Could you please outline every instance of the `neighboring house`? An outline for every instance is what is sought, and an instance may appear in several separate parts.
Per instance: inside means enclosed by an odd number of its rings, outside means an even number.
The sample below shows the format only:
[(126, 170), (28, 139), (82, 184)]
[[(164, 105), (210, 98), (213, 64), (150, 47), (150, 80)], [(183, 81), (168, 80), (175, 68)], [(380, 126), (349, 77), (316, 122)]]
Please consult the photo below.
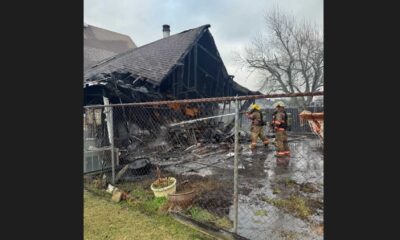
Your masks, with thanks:
[[(198, 98), (259, 94), (259, 92), (253, 92), (233, 81), (233, 76), (229, 75), (220, 56), (213, 38), (209, 30), (210, 25), (204, 25), (197, 28), (187, 30), (170, 36), (169, 26), (164, 24), (163, 29), (164, 38), (117, 55), (85, 71), (84, 75), (85, 105), (96, 104), (101, 104), (103, 96), (109, 97), (111, 103), (130, 102), (136, 102), (154, 100)], [(153, 93), (154, 98), (148, 97), (149, 93)]]
[(103, 60), (111, 57), (123, 52), (136, 48), (135, 44), (129, 36), (114, 32), (87, 24), (84, 24), (84, 71), (91, 67), (97, 64)]

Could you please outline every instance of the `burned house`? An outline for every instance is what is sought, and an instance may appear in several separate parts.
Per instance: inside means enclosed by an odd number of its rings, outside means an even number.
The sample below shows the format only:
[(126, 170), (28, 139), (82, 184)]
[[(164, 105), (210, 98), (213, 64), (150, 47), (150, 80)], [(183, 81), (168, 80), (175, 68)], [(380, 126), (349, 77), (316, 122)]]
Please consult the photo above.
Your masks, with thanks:
[(163, 25), (164, 38), (114, 56), (86, 70), (84, 74), (84, 105), (102, 104), (102, 96), (109, 97), (111, 103), (119, 103), (138, 102), (154, 100), (181, 99), (229, 96), (256, 94), (233, 81), (233, 76), (229, 75), (219, 54), (213, 38), (209, 30), (210, 25), (206, 25), (169, 36), (169, 25)]
[[(84, 105), (94, 105), (145, 102), (167, 100), (188, 99), (260, 94), (259, 92), (254, 92), (240, 85), (233, 80), (233, 76), (229, 75), (219, 54), (213, 37), (209, 30), (210, 25), (204, 25), (197, 28), (191, 29), (172, 35), (168, 25), (163, 25), (163, 38), (140, 47), (135, 48), (111, 57), (85, 70), (84, 75)], [(161, 138), (170, 140), (171, 131), (176, 135), (173, 128), (168, 127), (170, 123), (196, 118), (216, 115), (221, 105), (215, 103), (201, 104), (201, 109), (197, 106), (189, 106), (169, 105), (165, 108), (149, 108), (131, 107), (115, 108), (113, 115), (115, 145), (120, 148), (126, 148), (140, 142), (145, 142), (145, 139), (157, 139)], [(197, 129), (190, 129), (190, 135), (186, 128), (180, 133), (185, 143), (193, 143), (192, 138), (196, 138), (196, 132), (203, 132), (214, 128), (218, 122), (213, 120), (205, 122), (204, 126), (197, 125)], [(246, 109), (250, 104), (249, 100), (242, 105)], [(105, 123), (102, 129), (106, 129)], [(216, 134), (210, 133), (210, 137)]]

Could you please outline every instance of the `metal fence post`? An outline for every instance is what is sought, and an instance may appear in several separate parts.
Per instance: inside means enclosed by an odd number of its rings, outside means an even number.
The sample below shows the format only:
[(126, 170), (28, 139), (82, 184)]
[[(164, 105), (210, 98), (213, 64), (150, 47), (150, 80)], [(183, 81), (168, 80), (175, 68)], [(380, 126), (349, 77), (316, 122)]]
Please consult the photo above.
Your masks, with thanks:
[(235, 109), (235, 133), (234, 158), (234, 193), (233, 200), (234, 210), (233, 208), (234, 214), (234, 226), (233, 230), (236, 234), (237, 230), (238, 224), (238, 168), (239, 140), (239, 110), (240, 112), (239, 106), (239, 102), (237, 98), (236, 97), (235, 104), (236, 108)]
[(110, 119), (109, 117), (111, 127), (110, 128), (110, 137), (111, 141), (110, 142), (111, 151), (111, 155), (112, 173), (112, 184), (115, 184), (115, 160), (114, 143), (114, 135), (113, 112), (113, 107), (109, 107), (110, 117)]
[[(115, 184), (115, 162), (114, 143), (114, 133), (113, 114), (113, 107), (111, 106), (105, 106), (105, 110), (107, 121), (107, 126), (109, 138), (110, 145), (111, 151), (111, 158), (112, 172), (112, 176), (111, 180), (112, 184)], [(109, 105), (109, 99), (105, 97), (103, 97), (104, 105)]]

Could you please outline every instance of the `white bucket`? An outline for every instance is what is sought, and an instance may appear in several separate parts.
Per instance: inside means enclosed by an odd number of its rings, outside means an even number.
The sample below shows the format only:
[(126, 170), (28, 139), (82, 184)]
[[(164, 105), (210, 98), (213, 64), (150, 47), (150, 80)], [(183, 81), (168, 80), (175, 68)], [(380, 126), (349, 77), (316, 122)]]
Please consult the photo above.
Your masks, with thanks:
[(173, 180), (173, 183), (170, 185), (166, 187), (162, 188), (154, 188), (153, 185), (154, 183), (151, 184), (151, 189), (156, 197), (167, 197), (168, 199), (168, 194), (172, 194), (176, 193), (176, 179), (174, 177), (170, 177), (168, 178)]

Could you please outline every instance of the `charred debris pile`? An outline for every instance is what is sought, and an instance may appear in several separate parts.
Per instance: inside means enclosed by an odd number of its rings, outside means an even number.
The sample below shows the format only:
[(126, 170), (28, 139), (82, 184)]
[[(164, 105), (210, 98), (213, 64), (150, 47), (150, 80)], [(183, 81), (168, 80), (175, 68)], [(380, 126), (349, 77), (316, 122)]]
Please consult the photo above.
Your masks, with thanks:
[[(189, 104), (178, 104), (180, 103), (149, 106), (121, 106), (113, 107), (114, 143), (121, 153), (120, 159), (130, 161), (133, 155), (138, 156), (148, 155), (152, 153), (160, 153), (175, 152), (172, 150), (184, 150), (192, 146), (196, 146), (208, 144), (229, 143), (234, 143), (233, 118), (213, 118), (197, 121), (196, 119), (206, 118), (211, 116), (215, 116), (229, 109), (228, 104), (220, 103), (214, 103)], [(115, 104), (121, 103), (144, 102), (175, 100), (175, 98), (167, 93), (161, 93), (157, 87), (150, 82), (135, 76), (128, 71), (116, 71), (111, 73), (99, 74), (85, 81), (84, 86), (87, 105), (92, 104), (101, 104), (104, 97), (108, 98), (110, 103)], [(107, 145), (108, 136), (102, 135), (98, 142)], [(106, 123), (103, 121), (103, 127), (106, 131)], [(247, 133), (243, 132), (240, 134), (244, 137)], [(248, 104), (243, 105), (244, 109)]]
[(102, 73), (94, 76), (84, 82), (85, 100), (85, 105), (91, 105), (101, 103), (103, 102), (102, 96), (108, 97), (111, 103), (122, 103), (143, 102), (167, 100), (172, 99), (159, 93), (156, 87), (147, 81), (139, 77), (136, 77), (128, 71), (119, 70), (111, 73)]

